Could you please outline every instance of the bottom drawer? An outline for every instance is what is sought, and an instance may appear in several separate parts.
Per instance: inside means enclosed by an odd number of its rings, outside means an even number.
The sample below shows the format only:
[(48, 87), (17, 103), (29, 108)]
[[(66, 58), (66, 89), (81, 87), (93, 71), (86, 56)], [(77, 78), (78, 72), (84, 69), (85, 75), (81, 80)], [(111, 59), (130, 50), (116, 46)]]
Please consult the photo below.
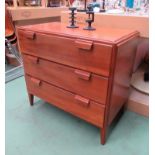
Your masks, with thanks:
[(27, 75), (24, 77), (26, 78), (26, 82), (29, 93), (30, 93), (41, 98), (50, 103), (64, 110), (65, 111), (70, 113), (99, 127), (103, 127), (104, 115), (104, 105), (101, 105), (95, 102), (83, 97), (78, 95), (59, 88), (40, 80)]

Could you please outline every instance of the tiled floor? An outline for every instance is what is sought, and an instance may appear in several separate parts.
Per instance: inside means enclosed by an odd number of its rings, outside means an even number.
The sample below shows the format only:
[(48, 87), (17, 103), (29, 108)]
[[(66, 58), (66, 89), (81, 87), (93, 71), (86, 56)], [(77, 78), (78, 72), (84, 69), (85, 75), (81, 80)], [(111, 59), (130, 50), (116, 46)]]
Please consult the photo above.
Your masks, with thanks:
[(49, 104), (41, 100), (37, 99), (35, 104), (33, 107), (29, 106), (24, 79), (23, 77), (17, 79), (6, 84), (6, 155), (148, 155), (148, 133), (149, 131), (148, 126), (149, 122), (148, 118), (143, 117), (132, 112), (128, 111), (124, 114), (116, 126), (112, 131), (105, 145), (100, 145), (100, 136), (99, 129)]

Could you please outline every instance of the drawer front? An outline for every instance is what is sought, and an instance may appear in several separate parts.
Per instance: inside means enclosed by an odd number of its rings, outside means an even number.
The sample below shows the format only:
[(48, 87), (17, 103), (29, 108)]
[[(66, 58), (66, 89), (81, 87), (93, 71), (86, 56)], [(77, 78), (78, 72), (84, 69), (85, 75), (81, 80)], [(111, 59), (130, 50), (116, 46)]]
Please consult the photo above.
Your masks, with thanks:
[(46, 81), (52, 84), (67, 90), (81, 95), (89, 98), (93, 100), (101, 103), (104, 104), (106, 103), (107, 92), (108, 86), (108, 78), (104, 78), (104, 77), (92, 74), (90, 72), (86, 72), (81, 70), (70, 67), (69, 67), (52, 62), (38, 58), (33, 56), (27, 55), (24, 54), (23, 56), (25, 71), (28, 74), (38, 78), (44, 81)]
[(39, 97), (52, 104), (64, 110), (65, 111), (70, 113), (87, 121), (99, 127), (103, 127), (104, 113), (104, 106), (97, 103), (88, 99), (61, 89), (59, 88), (42, 81), (33, 77), (26, 75), (25, 77), (28, 91), (34, 95)]
[(81, 40), (55, 36), (53, 35), (48, 35), (39, 33), (35, 33), (30, 31), (25, 31), (19, 30), (18, 33), (19, 37), (20, 51), (32, 55), (37, 56), (56, 62), (84, 70), (96, 73), (97, 74), (105, 76), (109, 76), (110, 65), (111, 61), (112, 46), (94, 42), (92, 41)]

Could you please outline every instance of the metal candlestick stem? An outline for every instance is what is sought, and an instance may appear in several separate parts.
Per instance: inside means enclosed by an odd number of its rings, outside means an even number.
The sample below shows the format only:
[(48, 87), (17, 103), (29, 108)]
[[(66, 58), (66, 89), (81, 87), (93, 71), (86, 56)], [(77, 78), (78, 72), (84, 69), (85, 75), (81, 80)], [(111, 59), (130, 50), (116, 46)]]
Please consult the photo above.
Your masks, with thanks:
[(102, 5), (102, 10), (101, 8), (100, 12), (105, 12), (105, 0), (103, 0)]
[(70, 22), (71, 23), (68, 27), (67, 25), (67, 28), (78, 28), (78, 26), (74, 24), (77, 22), (75, 20), (76, 16), (75, 18), (76, 13), (75, 12), (76, 8), (74, 7), (70, 7), (69, 10), (71, 10), (70, 16), (71, 15), (69, 18), (71, 19)]
[(97, 30), (91, 26), (92, 22), (94, 22), (94, 14), (93, 9), (91, 5), (88, 5), (87, 9), (88, 8), (88, 10), (86, 12), (87, 15), (88, 13), (88, 20), (87, 18), (86, 23), (88, 23), (88, 26), (82, 29), (87, 30)]

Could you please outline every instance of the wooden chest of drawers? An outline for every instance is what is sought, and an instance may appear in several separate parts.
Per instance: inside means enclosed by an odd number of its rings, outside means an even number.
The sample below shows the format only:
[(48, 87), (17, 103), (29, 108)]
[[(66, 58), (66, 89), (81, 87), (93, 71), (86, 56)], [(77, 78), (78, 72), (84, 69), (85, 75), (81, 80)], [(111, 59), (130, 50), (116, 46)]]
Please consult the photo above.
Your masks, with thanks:
[(107, 129), (124, 105), (128, 98), (128, 94), (130, 82), (138, 38), (139, 33), (132, 30), (108, 29), (97, 27), (95, 31), (89, 31), (83, 30), (83, 25), (76, 29), (72, 29), (66, 28), (66, 25), (59, 23), (45, 23), (47, 24), (42, 24), (18, 27), (17, 31), (18, 33), (18, 41), (24, 64), (25, 76), (27, 88), (31, 105), (33, 105), (33, 96), (37, 96), (54, 105), (82, 119), (95, 125), (101, 129), (101, 143), (104, 144), (107, 131)]

